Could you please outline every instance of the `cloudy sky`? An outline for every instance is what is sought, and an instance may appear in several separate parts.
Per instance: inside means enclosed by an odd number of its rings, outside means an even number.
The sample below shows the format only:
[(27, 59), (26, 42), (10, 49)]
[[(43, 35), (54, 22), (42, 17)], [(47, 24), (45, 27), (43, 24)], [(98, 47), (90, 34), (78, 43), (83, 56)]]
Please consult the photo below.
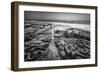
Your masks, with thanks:
[(45, 12), (31, 11), (26, 11), (25, 10), (24, 15), (26, 21), (27, 19), (30, 20), (30, 19), (35, 20), (45, 20), (58, 21), (90, 21), (90, 14), (76, 13), (68, 13), (54, 12)]

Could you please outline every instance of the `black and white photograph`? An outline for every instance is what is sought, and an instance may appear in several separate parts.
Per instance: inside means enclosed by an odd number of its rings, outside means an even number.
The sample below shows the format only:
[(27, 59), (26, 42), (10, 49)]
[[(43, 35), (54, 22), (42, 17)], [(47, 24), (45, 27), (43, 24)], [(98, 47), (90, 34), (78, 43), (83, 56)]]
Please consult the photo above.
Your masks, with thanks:
[(89, 59), (91, 57), (90, 52), (90, 33), (91, 35), (90, 28), (90, 14), (82, 13), (70, 13), (52, 12), (48, 12), (30, 11), (24, 11), (24, 60), (27, 61), (41, 61), (56, 60), (60, 60), (83, 59)]
[(11, 29), (12, 39), (11, 60), (11, 66), (12, 70), (17, 71), (36, 70), (56, 69), (63, 68), (69, 68), (84, 67), (88, 67), (97, 66), (97, 7), (95, 6), (86, 6), (78, 5), (58, 4), (40, 3), (22, 2), (13, 2), (11, 6), (12, 6), (11, 12), (12, 12), (11, 18), (12, 17)]

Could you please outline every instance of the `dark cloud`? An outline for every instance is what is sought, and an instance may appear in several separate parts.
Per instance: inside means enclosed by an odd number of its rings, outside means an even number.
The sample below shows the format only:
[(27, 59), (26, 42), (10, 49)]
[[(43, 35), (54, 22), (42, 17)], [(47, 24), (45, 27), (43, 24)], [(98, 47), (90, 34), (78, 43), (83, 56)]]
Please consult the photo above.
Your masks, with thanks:
[(25, 11), (25, 20), (29, 19), (36, 20), (45, 20), (58, 21), (90, 21), (90, 14), (78, 13), (69, 13), (65, 12), (67, 13), (55, 12), (46, 12), (32, 11)]

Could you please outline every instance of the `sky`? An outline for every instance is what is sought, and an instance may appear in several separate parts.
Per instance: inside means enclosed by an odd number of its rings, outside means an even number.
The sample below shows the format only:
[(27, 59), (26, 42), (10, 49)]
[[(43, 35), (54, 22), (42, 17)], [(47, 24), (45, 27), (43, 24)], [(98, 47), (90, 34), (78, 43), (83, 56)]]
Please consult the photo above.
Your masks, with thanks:
[(32, 11), (24, 11), (25, 20), (28, 20), (26, 19), (31, 20), (29, 19), (36, 20), (51, 20), (56, 21), (54, 20), (59, 21), (90, 21), (90, 14), (78, 13), (69, 13), (65, 12), (67, 13), (55, 12), (46, 12)]

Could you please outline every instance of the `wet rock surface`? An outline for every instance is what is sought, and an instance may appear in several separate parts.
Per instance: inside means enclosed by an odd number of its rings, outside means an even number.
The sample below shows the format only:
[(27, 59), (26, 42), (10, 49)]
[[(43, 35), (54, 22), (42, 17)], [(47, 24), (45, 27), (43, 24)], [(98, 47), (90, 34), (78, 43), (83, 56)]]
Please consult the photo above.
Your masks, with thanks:
[(52, 26), (55, 24), (39, 24), (33, 23), (35, 24), (25, 24), (24, 37), (24, 60), (27, 61), (38, 61), (55, 60), (59, 60), (76, 59), (86, 59), (90, 58), (90, 32), (88, 31), (84, 31), (86, 30), (79, 29), (68, 27), (68, 28), (63, 30), (57, 29), (57, 26)]

